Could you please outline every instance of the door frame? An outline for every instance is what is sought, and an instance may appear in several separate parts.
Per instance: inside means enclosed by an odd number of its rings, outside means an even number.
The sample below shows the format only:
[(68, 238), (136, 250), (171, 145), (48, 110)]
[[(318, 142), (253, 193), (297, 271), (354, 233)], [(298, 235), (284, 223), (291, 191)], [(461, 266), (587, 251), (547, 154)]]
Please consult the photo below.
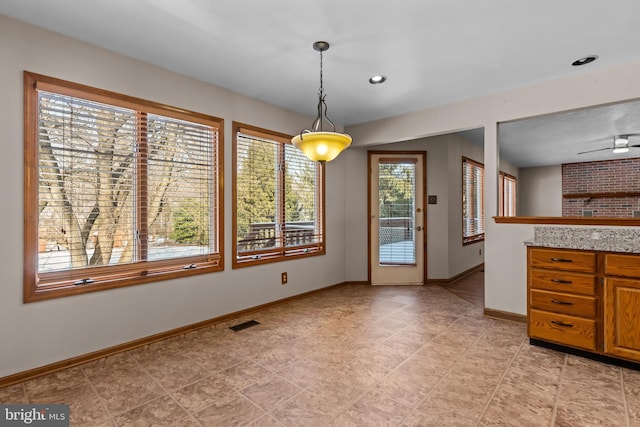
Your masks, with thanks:
[(423, 204), (422, 208), (423, 222), (423, 231), (424, 235), (423, 240), (423, 284), (427, 284), (427, 263), (428, 255), (427, 251), (428, 223), (427, 207), (428, 203), (427, 192), (427, 152), (422, 150), (411, 151), (409, 150), (396, 151), (388, 150), (367, 150), (367, 261), (368, 272), (367, 281), (371, 286), (372, 268), (372, 262), (371, 251), (372, 247), (371, 228), (371, 195), (372, 185), (371, 181), (372, 171), (372, 157), (375, 155), (403, 155), (422, 156), (423, 172), (422, 186), (423, 192)]

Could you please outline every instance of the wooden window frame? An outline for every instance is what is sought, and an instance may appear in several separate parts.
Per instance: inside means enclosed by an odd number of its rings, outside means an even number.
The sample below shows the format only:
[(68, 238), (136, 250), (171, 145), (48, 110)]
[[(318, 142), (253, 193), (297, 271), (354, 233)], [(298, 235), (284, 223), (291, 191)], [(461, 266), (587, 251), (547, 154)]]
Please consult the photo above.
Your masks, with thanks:
[[(484, 164), (463, 156), (462, 161), (461, 173), (462, 177), (462, 192), (461, 196), (462, 206), (462, 242), (463, 246), (484, 241), (484, 230), (485, 226), (484, 207)], [(480, 168), (482, 172), (482, 182), (479, 187), (481, 202), (480, 200), (481, 212), (482, 232), (467, 236), (465, 236), (465, 218), (464, 213), (465, 209), (464, 206), (466, 182), (465, 181), (465, 164), (468, 164), (474, 167)]]
[[(517, 178), (514, 176), (501, 171), (499, 171), (499, 212), (498, 216), (506, 216), (504, 213), (506, 209), (505, 208), (508, 203), (512, 205), (509, 209), (513, 209), (514, 214), (509, 216), (511, 217), (516, 216), (517, 212), (516, 210), (517, 192)], [(514, 193), (513, 197), (508, 200), (505, 196), (505, 186), (504, 184), (506, 180), (513, 181), (514, 185)]]
[[(224, 120), (219, 118), (76, 83), (25, 71), (24, 76), (24, 267), (23, 299), (25, 303), (165, 280), (179, 278), (224, 270), (224, 223), (223, 172)], [(214, 228), (210, 231), (216, 236), (216, 251), (206, 254), (154, 261), (140, 260), (129, 264), (100, 266), (42, 273), (38, 272), (38, 252), (39, 150), (38, 126), (40, 114), (38, 96), (39, 90), (134, 110), (140, 112), (211, 126), (216, 133), (212, 150), (213, 162), (212, 167), (213, 179), (212, 206), (217, 213), (212, 222)], [(138, 147), (145, 147), (144, 124), (138, 123), (136, 137)], [(92, 277), (93, 283), (77, 284), (88, 276)], [(139, 195), (135, 198), (139, 205), (144, 206), (144, 200)], [(144, 156), (144, 148), (139, 148), (138, 157)], [(140, 219), (140, 212), (144, 207), (140, 207), (134, 215)]]
[[(233, 213), (232, 224), (232, 268), (239, 268), (313, 256), (317, 256), (326, 254), (325, 201), (325, 164), (316, 162), (316, 181), (319, 187), (316, 199), (319, 204), (317, 215), (319, 215), (317, 235), (321, 237), (318, 242), (305, 245), (287, 246), (282, 245), (267, 249), (247, 251), (240, 255), (238, 244), (238, 219), (237, 215), (238, 195), (238, 169), (237, 164), (238, 158), (238, 134), (242, 133), (276, 142), (278, 146), (278, 157), (284, 160), (284, 145), (291, 145), (292, 136), (282, 133), (234, 121), (232, 125), (232, 137), (233, 141), (232, 152), (233, 159), (232, 168), (232, 209)], [(278, 197), (279, 205), (278, 214), (284, 215), (285, 197)], [(279, 168), (278, 174), (284, 175), (284, 168)], [(279, 194), (284, 194), (284, 187), (278, 189)], [(278, 181), (284, 186), (284, 180), (282, 176)], [(285, 222), (282, 217), (275, 222)]]

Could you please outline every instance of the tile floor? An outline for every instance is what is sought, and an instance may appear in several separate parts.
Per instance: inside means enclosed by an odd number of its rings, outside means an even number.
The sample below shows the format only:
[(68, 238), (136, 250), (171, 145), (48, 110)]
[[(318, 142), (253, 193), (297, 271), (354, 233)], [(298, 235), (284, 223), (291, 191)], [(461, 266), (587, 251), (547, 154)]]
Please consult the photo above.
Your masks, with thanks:
[[(70, 403), (72, 426), (218, 426), (374, 426), (640, 426), (640, 373), (528, 345), (525, 325), (482, 317), (482, 310), (441, 286), (407, 287), (374, 287), (362, 285), (342, 285), (252, 315), (16, 385), (0, 389), (0, 403)], [(262, 324), (236, 333), (227, 327), (251, 318)]]

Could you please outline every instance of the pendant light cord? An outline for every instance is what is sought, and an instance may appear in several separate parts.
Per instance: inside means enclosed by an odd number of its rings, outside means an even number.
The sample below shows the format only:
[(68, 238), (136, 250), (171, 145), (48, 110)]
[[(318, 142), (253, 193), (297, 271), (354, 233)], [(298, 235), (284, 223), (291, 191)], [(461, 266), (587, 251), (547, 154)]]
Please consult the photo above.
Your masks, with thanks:
[(323, 53), (324, 52), (320, 51), (320, 91), (319, 96), (321, 101), (324, 102), (323, 89), (324, 91), (323, 84)]
[(331, 121), (327, 115), (327, 106), (325, 100), (326, 95), (324, 94), (323, 79), (323, 52), (324, 51), (320, 50), (320, 79), (319, 100), (317, 110), (317, 116), (315, 120), (312, 125), (313, 132), (323, 131), (323, 121), (328, 122), (332, 127), (334, 133), (337, 126)]

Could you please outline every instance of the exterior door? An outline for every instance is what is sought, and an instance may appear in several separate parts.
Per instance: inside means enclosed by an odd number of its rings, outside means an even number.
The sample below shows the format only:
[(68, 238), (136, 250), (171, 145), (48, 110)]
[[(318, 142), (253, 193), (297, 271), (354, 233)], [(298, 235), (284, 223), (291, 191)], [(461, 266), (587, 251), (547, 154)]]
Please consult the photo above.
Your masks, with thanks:
[(426, 233), (425, 178), (426, 152), (369, 152), (369, 282), (375, 285), (423, 285), (426, 277)]

